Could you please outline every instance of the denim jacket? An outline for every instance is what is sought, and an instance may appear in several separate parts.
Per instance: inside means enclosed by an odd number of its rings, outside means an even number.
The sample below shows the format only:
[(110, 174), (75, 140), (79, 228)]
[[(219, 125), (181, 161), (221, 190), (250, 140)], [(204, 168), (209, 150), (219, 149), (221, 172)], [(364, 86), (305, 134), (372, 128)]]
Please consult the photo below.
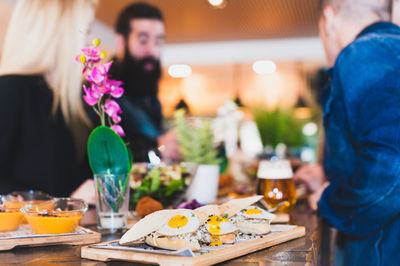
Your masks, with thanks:
[(319, 210), (322, 217), (339, 230), (343, 237), (343, 259), (341, 265), (392, 265), (400, 262), (400, 27), (387, 22), (377, 22), (365, 28), (354, 41), (342, 50), (330, 72), (331, 81), (327, 89), (327, 96), (323, 101), (323, 119), (326, 135), (324, 155), (324, 169), (330, 184), (324, 192), (319, 203)]

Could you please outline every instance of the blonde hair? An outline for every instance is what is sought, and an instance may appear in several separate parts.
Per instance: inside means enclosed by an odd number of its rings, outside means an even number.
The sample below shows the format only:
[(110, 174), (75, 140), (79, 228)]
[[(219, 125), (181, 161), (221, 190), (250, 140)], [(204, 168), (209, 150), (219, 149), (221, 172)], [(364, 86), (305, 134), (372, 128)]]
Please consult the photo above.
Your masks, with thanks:
[(20, 74), (24, 75), (43, 74), (53, 93), (53, 115), (59, 107), (65, 121), (71, 128), (77, 143), (83, 143), (83, 138), (87, 133), (82, 132), (83, 125), (89, 126), (90, 122), (84, 109), (81, 97), (81, 66), (74, 61), (75, 57), (87, 42), (87, 35), (90, 24), (94, 17), (94, 7), (95, 1), (91, 0), (20, 0), (16, 5), (7, 31), (0, 62), (0, 75), (9, 74)]

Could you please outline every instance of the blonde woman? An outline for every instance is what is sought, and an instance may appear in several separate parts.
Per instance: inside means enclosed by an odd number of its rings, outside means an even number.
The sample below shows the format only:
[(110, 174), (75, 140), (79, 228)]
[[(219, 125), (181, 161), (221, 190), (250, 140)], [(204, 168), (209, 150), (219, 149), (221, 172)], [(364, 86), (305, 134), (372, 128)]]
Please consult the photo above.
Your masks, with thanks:
[(3, 50), (0, 56), (0, 111), (3, 117), (0, 127), (0, 194), (8, 193), (14, 190), (25, 190), (32, 189), (44, 191), (55, 196), (68, 196), (82, 183), (91, 176), (85, 156), (86, 142), (90, 126), (81, 98), (81, 69), (74, 61), (74, 57), (86, 43), (88, 28), (94, 16), (94, 0), (20, 0), (16, 5), (7, 32)]

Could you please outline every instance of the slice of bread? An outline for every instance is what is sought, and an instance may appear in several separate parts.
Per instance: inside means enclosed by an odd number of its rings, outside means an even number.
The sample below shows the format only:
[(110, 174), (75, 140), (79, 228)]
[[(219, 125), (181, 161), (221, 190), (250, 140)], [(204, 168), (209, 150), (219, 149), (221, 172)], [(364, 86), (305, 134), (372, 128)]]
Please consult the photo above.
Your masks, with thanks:
[(169, 221), (173, 216), (182, 211), (183, 210), (162, 210), (150, 214), (146, 216), (135, 224), (125, 233), (119, 241), (120, 245), (131, 245), (137, 242), (141, 238), (146, 236), (159, 229)]
[(231, 244), (235, 243), (235, 235), (234, 233), (231, 233), (227, 234), (218, 236), (220, 241), (225, 244)]
[(194, 210), (194, 211), (197, 215), (199, 217), (200, 225), (204, 224), (210, 215), (220, 215), (220, 210), (218, 205), (205, 205)]
[(255, 223), (250, 220), (246, 220), (242, 221), (239, 221), (234, 224), (241, 230), (239, 231), (245, 234), (255, 234), (257, 235), (266, 234), (270, 232), (270, 222), (266, 220), (265, 223)]
[(190, 242), (184, 239), (172, 239), (168, 237), (159, 237), (149, 236), (145, 238), (146, 245), (147, 244), (151, 246), (152, 246), (170, 250), (178, 250), (188, 248), (195, 252), (200, 250), (200, 246), (198, 242)]
[(229, 218), (238, 213), (242, 210), (256, 202), (260, 200), (263, 196), (258, 195), (256, 196), (248, 197), (246, 198), (234, 199), (227, 202), (219, 206), (219, 211), (221, 216), (226, 216)]

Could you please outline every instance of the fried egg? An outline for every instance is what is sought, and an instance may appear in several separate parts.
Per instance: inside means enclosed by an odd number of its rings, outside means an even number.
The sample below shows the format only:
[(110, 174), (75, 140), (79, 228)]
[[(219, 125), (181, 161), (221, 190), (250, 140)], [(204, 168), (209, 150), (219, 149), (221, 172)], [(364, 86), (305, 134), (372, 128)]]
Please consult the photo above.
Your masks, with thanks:
[(239, 229), (225, 218), (221, 216), (213, 215), (212, 215), (207, 220), (205, 225), (208, 232), (212, 235), (223, 235), (227, 234), (232, 233), (238, 230)]
[(183, 211), (169, 219), (168, 223), (167, 223), (157, 231), (160, 235), (169, 236), (174, 236), (194, 232), (199, 228), (200, 224), (198, 216), (192, 211)]
[(256, 219), (271, 220), (275, 218), (275, 215), (271, 213), (270, 213), (263, 209), (256, 206), (249, 206), (240, 212), (240, 216), (241, 215), (246, 218), (251, 219)]

